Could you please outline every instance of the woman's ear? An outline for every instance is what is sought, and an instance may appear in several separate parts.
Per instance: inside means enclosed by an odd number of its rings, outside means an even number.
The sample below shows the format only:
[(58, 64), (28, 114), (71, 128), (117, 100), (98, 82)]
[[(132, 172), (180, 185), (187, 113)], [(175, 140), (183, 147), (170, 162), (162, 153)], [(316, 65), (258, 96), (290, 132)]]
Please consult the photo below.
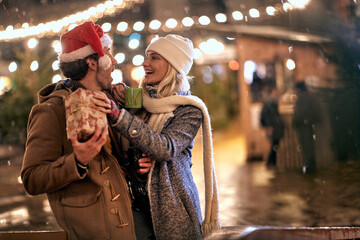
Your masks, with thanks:
[(97, 63), (98, 65), (97, 61), (93, 60), (95, 59), (88, 58), (87, 60), (86, 58), (86, 61), (88, 65), (89, 68), (93, 70), (96, 70), (97, 68)]

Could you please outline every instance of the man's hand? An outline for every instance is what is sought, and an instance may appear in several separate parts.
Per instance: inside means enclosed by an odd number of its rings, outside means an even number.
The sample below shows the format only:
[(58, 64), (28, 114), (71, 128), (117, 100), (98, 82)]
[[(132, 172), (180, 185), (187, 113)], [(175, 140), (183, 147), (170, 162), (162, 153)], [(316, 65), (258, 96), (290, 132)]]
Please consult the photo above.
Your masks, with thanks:
[(142, 154), (142, 158), (139, 159), (139, 166), (140, 168), (136, 170), (137, 173), (142, 175), (147, 174), (150, 170), (152, 163), (151, 164), (151, 159), (147, 157), (147, 155), (146, 154)]
[(85, 142), (79, 142), (78, 139), (77, 134), (73, 135), (70, 140), (71, 140), (74, 151), (75, 156), (77, 160), (78, 161), (84, 165), (88, 165), (91, 160), (99, 153), (103, 145), (105, 144), (108, 131), (107, 127), (105, 127), (101, 132), (101, 129), (97, 127), (94, 134), (90, 139)]

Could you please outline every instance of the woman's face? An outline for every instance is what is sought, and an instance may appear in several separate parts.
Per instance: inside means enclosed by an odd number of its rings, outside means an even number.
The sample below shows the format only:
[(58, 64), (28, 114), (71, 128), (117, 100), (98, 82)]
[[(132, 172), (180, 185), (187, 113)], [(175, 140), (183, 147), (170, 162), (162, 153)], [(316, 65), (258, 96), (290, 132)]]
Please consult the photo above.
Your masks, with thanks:
[(144, 83), (148, 84), (152, 84), (155, 85), (161, 82), (165, 76), (167, 72), (169, 63), (159, 54), (151, 50), (147, 52), (147, 56), (146, 60), (142, 64), (144, 68), (145, 74)]

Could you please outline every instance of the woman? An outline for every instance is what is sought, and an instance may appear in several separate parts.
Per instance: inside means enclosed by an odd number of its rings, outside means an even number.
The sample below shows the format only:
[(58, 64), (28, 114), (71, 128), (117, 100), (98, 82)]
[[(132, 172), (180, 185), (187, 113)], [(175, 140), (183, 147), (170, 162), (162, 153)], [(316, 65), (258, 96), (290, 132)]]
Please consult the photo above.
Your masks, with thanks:
[[(135, 117), (124, 109), (117, 109), (116, 104), (111, 103), (111, 111), (107, 111), (114, 128), (129, 140), (130, 144), (134, 145), (153, 160), (151, 169), (148, 175), (147, 190), (149, 195), (151, 214), (156, 239), (199, 239), (220, 227), (218, 216), (218, 202), (216, 178), (213, 161), (212, 146), (212, 139), (210, 121), (206, 106), (200, 99), (190, 94), (189, 76), (187, 77), (193, 63), (193, 44), (189, 39), (173, 34), (158, 39), (149, 45), (146, 50), (147, 57), (143, 64), (145, 72), (145, 77), (140, 85), (143, 90), (143, 106), (145, 110), (140, 117)], [(205, 218), (203, 223), (198, 192), (191, 173), (191, 158), (194, 139), (199, 129), (202, 124), (205, 180)]]

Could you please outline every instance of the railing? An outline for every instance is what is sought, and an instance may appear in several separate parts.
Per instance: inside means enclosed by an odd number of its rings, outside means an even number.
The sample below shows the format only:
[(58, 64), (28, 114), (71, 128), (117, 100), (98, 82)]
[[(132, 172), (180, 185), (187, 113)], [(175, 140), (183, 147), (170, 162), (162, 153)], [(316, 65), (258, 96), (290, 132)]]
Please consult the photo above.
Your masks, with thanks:
[(360, 227), (280, 227), (246, 226), (242, 227), (238, 226), (232, 227), (224, 227), (219, 231), (211, 235), (208, 239), (221, 240), (225, 239), (230, 240), (311, 240), (319, 240), (332, 239), (337, 240), (356, 239), (360, 239)]
[[(308, 240), (312, 239), (321, 240), (330, 239), (337, 240), (356, 239), (360, 239), (360, 227), (275, 227), (253, 226), (233, 226), (229, 227), (224, 227), (220, 230), (210, 236), (206, 240), (269, 240)], [(6, 232), (0, 232), (0, 240), (66, 240), (66, 233), (62, 231), (10, 231)]]
[(0, 240), (65, 240), (67, 239), (66, 234), (64, 231), (0, 231)]

